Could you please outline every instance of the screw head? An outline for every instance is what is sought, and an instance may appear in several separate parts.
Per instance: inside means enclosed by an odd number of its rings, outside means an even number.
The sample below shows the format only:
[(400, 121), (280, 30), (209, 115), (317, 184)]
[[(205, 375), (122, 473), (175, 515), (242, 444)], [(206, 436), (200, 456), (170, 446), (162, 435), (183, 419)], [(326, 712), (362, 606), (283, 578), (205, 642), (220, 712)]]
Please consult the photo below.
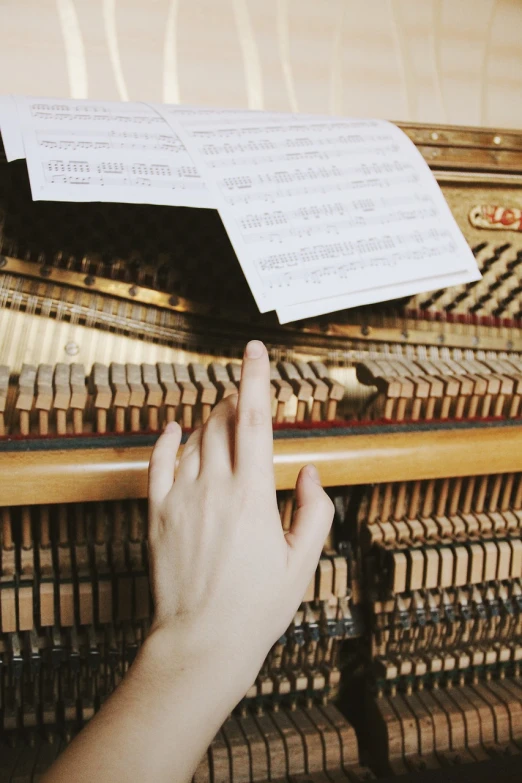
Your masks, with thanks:
[(431, 138), (434, 142), (435, 141), (439, 139), (439, 134), (436, 132), (432, 132), (431, 134)]
[(95, 283), (95, 278), (92, 276), (86, 276), (84, 280), (84, 284), (88, 286), (93, 286)]
[(364, 336), (368, 336), (370, 333), (370, 329), (368, 326), (365, 326), (361, 327), (361, 334)]
[(496, 146), (497, 145), (501, 144), (502, 140), (503, 139), (499, 136), (497, 135), (493, 137), (493, 142)]
[(4, 256), (0, 256), (0, 269), (5, 267), (7, 265), (7, 261), (5, 257)]
[(137, 295), (138, 291), (137, 287), (136, 286), (132, 286), (129, 290), (129, 292), (128, 292), (131, 297), (135, 297)]
[(45, 265), (40, 268), (40, 275), (45, 278), (46, 278), (50, 277), (51, 273), (52, 272), (51, 267)]
[(175, 295), (172, 295), (169, 299), (169, 305), (174, 307), (178, 305), (179, 303), (179, 297)]
[(67, 343), (65, 347), (65, 351), (68, 356), (74, 356), (78, 354), (79, 352), (79, 347), (76, 343), (72, 341)]

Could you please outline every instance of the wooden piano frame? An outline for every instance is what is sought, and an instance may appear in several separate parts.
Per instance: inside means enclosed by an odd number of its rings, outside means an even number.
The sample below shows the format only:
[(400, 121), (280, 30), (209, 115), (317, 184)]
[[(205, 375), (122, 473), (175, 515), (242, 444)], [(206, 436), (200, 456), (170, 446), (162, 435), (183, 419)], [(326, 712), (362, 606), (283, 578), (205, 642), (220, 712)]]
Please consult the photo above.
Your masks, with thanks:
[[(451, 423), (423, 425), (371, 425), (308, 431), (282, 430), (276, 432), (274, 442), (274, 468), (277, 490), (293, 489), (300, 467), (313, 462), (318, 468), (324, 485), (329, 487), (410, 480), (502, 473), (522, 471), (522, 425), (485, 422), (473, 425)], [(93, 447), (85, 448), (85, 438), (68, 438), (49, 445), (49, 441), (33, 439), (7, 441), (0, 445), (0, 495), (5, 506), (146, 498), (148, 464), (155, 436), (108, 436), (93, 439)]]

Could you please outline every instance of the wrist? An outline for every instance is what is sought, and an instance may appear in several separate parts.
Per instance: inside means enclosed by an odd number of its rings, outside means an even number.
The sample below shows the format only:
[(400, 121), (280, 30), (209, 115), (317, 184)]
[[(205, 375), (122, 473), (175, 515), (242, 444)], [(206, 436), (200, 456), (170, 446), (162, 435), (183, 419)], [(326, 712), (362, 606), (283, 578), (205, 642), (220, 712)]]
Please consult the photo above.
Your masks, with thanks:
[(234, 644), (225, 639), (217, 641), (204, 638), (196, 630), (180, 624), (180, 627), (155, 625), (154, 624), (140, 651), (140, 656), (148, 666), (154, 667), (154, 671), (161, 674), (161, 678), (166, 687), (184, 678), (187, 683), (194, 682), (208, 687), (207, 698), (213, 697), (227, 704), (227, 712), (231, 711), (246, 693), (254, 681), (261, 667), (264, 656), (245, 655), (239, 640)]

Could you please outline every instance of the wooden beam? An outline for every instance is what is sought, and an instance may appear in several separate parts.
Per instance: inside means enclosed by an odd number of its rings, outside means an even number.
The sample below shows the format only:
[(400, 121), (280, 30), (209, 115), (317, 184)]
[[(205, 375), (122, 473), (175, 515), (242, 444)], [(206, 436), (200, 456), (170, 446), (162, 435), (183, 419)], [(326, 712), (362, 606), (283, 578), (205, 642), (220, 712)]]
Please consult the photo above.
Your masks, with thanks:
[[(316, 464), (325, 486), (336, 486), (522, 471), (522, 428), (518, 426), (485, 427), (373, 434), (340, 435), (276, 439), (274, 445), (274, 468), (277, 489), (292, 489), (301, 466), (309, 463)], [(131, 446), (126, 448), (100, 448), (0, 453), (0, 501), (3, 506), (96, 501), (147, 497), (147, 469), (151, 447)]]

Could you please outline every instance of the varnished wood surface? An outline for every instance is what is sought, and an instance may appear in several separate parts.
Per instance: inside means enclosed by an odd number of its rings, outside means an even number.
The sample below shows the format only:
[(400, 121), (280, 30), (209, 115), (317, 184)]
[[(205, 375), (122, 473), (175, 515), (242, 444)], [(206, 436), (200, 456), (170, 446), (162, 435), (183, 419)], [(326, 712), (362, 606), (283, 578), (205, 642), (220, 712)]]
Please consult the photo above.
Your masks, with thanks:
[[(514, 472), (522, 470), (522, 426), (487, 427), (372, 434), (339, 435), (277, 439), (274, 444), (274, 468), (277, 489), (292, 489), (301, 466), (309, 463), (316, 464), (325, 486), (355, 485), (369, 483)], [(52, 451), (0, 452), (0, 496), (2, 505), (14, 505), (97, 501), (145, 497), (147, 490), (147, 470), (151, 446), (131, 446), (124, 448), (113, 447)]]

